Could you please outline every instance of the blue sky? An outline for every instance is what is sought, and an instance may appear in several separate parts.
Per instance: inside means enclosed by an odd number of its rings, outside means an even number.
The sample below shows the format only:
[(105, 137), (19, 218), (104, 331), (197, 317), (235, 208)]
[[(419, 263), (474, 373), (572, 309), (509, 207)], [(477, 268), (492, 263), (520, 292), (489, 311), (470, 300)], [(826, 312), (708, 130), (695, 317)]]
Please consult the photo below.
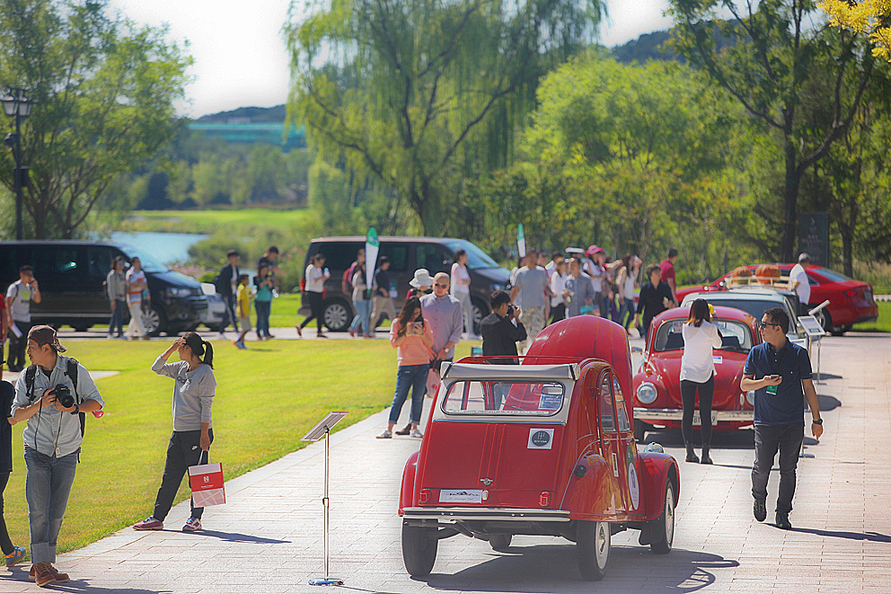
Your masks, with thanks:
[[(284, 103), (287, 97), (289, 78), (288, 58), (280, 30), (287, 17), (290, 0), (258, 0), (251, 2), (228, 0), (111, 0), (109, 5), (137, 23), (158, 26), (166, 22), (170, 29), (169, 40), (180, 42), (188, 39), (195, 62), (189, 73), (195, 80), (186, 89), (189, 102), (178, 107), (179, 114), (195, 117), (248, 105), (266, 107)], [(608, 0), (610, 18), (601, 31), (602, 42), (609, 46), (623, 43), (644, 33), (670, 27), (670, 19), (661, 15), (668, 7), (668, 0)]]

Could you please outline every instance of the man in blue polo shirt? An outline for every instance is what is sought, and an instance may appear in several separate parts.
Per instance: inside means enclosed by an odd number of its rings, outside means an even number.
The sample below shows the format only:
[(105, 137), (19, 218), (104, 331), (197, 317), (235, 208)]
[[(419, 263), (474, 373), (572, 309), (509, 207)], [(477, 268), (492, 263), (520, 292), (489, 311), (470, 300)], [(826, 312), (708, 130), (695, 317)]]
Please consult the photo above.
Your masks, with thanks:
[(754, 418), (755, 434), (755, 458), (752, 474), (753, 513), (758, 522), (766, 520), (767, 483), (776, 453), (779, 451), (780, 480), (776, 511), (776, 526), (787, 530), (792, 528), (789, 518), (796, 481), (796, 470), (799, 453), (804, 436), (804, 402), (806, 397), (812, 416), (812, 434), (818, 440), (823, 432), (818, 400), (812, 380), (812, 372), (808, 354), (805, 349), (788, 341), (786, 337), (790, 323), (787, 313), (781, 308), (771, 308), (764, 312), (760, 325), (763, 343), (753, 348), (748, 355), (740, 388), (745, 391), (755, 390)]

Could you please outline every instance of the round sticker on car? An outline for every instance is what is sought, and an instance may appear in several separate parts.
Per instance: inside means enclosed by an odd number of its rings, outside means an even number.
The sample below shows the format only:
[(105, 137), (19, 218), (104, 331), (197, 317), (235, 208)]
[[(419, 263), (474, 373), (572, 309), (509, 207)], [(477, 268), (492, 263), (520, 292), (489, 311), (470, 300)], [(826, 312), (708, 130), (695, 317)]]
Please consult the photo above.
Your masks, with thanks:
[(531, 428), (530, 431), (528, 443), (527, 445), (528, 449), (551, 449), (552, 447), (554, 429)]
[(628, 481), (629, 491), (631, 499), (632, 509), (637, 509), (639, 505), (639, 500), (640, 492), (638, 479), (634, 462), (628, 464)]

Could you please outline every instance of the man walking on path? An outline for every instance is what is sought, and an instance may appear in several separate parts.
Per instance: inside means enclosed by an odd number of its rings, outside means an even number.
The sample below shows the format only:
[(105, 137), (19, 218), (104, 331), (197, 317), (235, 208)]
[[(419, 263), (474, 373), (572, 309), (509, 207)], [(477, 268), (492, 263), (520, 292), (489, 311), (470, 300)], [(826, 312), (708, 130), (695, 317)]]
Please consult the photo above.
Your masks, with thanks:
[(810, 264), (810, 259), (808, 253), (801, 253), (798, 259), (798, 263), (791, 269), (789, 279), (791, 289), (797, 293), (799, 300), (799, 315), (807, 315), (809, 308), (809, 302), (811, 291), (806, 271), (807, 268)]
[(671, 291), (672, 299), (675, 303), (679, 303), (676, 291), (676, 277), (674, 264), (678, 257), (678, 250), (673, 247), (668, 250), (667, 258), (660, 263), (661, 281), (667, 284)]
[(523, 352), (543, 329), (546, 322), (546, 310), (547, 306), (546, 297), (554, 297), (545, 268), (537, 266), (537, 253), (533, 251), (527, 256), (526, 265), (517, 272), (515, 283), (511, 291), (511, 300), (522, 309), (521, 318), (527, 331), (527, 339), (521, 342), (520, 347)]
[(221, 322), (220, 329), (220, 336), (225, 337), (225, 329), (231, 321), (231, 323), (235, 332), (238, 332), (237, 318), (235, 309), (238, 280), (240, 273), (238, 266), (240, 256), (237, 250), (232, 249), (227, 252), (228, 263), (221, 269), (217, 278), (216, 289), (218, 293), (222, 296), (227, 306), (227, 317)]
[(753, 514), (758, 522), (766, 520), (767, 483), (775, 455), (779, 451), (780, 480), (776, 511), (776, 526), (787, 530), (792, 528), (789, 518), (796, 484), (796, 471), (799, 453), (804, 437), (804, 401), (806, 397), (812, 415), (811, 432), (818, 441), (823, 431), (818, 399), (812, 380), (812, 372), (808, 354), (805, 349), (788, 341), (786, 337), (790, 322), (787, 313), (781, 308), (771, 308), (764, 312), (760, 325), (763, 342), (749, 352), (740, 386), (743, 391), (755, 390), (754, 417), (755, 437), (755, 458), (752, 474)]
[(42, 299), (37, 280), (34, 278), (33, 269), (30, 265), (23, 265), (20, 269), (20, 279), (9, 286), (6, 298), (7, 307), (14, 327), (19, 330), (18, 336), (11, 326), (9, 332), (10, 345), (7, 363), (9, 370), (14, 372), (21, 371), (25, 365), (25, 352), (28, 333), (31, 327), (31, 321), (30, 306), (31, 302), (40, 303)]
[(379, 258), (379, 268), (375, 271), (373, 279), (372, 308), (372, 312), (370, 322), (370, 329), (373, 336), (381, 314), (386, 310), (388, 318), (391, 322), (395, 320), (396, 316), (392, 298), (390, 294), (390, 281), (388, 272), (390, 265), (390, 260), (386, 255)]

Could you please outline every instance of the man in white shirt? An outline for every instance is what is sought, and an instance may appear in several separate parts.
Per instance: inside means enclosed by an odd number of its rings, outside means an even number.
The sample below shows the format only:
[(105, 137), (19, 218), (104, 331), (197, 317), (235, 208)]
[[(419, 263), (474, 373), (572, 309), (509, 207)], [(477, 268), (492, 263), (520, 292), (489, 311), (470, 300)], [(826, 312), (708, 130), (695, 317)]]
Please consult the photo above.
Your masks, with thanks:
[(806, 315), (809, 308), (808, 304), (810, 299), (810, 295), (811, 291), (806, 272), (806, 268), (810, 265), (810, 259), (808, 253), (801, 253), (798, 259), (798, 263), (791, 270), (789, 280), (791, 289), (796, 292), (799, 298), (799, 315)]

